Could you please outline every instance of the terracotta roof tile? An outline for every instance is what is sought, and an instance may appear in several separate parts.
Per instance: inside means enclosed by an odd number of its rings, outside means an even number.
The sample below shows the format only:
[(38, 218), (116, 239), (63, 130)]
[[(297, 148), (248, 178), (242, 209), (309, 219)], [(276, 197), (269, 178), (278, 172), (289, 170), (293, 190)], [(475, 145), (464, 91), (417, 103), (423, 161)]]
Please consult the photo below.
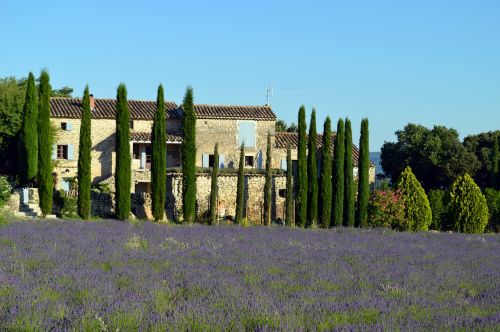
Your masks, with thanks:
[[(151, 142), (151, 133), (149, 132), (136, 132), (132, 131), (130, 134), (131, 141), (142, 142)], [(171, 132), (173, 133), (167, 133), (166, 138), (167, 136), (167, 142), (182, 142), (182, 137), (180, 133), (176, 132)]]
[(277, 118), (270, 106), (265, 105), (263, 106), (242, 106), (220, 105), (212, 105), (198, 104), (194, 106), (197, 119), (231, 119), (254, 120), (268, 120), (273, 121)]

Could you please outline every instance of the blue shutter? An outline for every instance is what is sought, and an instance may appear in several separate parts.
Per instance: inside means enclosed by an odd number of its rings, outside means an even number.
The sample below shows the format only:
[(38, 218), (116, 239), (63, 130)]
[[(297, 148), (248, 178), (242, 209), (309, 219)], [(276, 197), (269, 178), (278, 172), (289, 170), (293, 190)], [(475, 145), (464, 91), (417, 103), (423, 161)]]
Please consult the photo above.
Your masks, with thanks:
[(207, 167), (208, 169), (209, 165), (209, 155), (207, 154), (202, 154), (202, 167)]
[(53, 144), (52, 149), (52, 160), (56, 160), (57, 158), (57, 145), (55, 144)]
[(286, 171), (287, 169), (287, 163), (286, 159), (281, 159), (280, 161), (280, 165), (281, 169)]
[(68, 144), (68, 158), (66, 159), (70, 160), (74, 160), (74, 148), (72, 144)]
[(67, 122), (66, 125), (66, 131), (71, 131), (73, 129), (72, 124), (71, 122)]
[(29, 188), (23, 188), (22, 191), (22, 203), (27, 205), (29, 202)]
[(63, 178), (61, 182), (61, 189), (67, 192), (69, 191), (70, 187), (69, 181)]
[(220, 154), (222, 155), (219, 155), (219, 166), (220, 168), (224, 168), (225, 164), (225, 158), (224, 154)]
[(255, 123), (253, 122), (240, 122), (239, 124), (238, 133), (239, 143), (240, 147), (243, 143), (246, 147), (255, 147)]
[(257, 167), (258, 169), (262, 169), (263, 167), (263, 155), (262, 151), (259, 151), (257, 157)]
[(146, 149), (144, 145), (141, 145), (140, 148), (140, 167), (141, 169), (145, 169), (146, 167)]

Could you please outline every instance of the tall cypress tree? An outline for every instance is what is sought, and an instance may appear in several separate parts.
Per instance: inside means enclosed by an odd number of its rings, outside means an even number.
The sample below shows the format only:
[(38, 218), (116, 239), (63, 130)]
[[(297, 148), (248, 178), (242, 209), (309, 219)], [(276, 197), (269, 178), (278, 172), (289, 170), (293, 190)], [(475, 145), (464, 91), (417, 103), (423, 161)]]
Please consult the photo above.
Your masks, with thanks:
[(271, 216), (272, 194), (272, 185), (271, 162), (271, 135), (268, 131), (267, 141), (266, 162), (265, 184), (264, 187), (264, 225), (271, 225)]
[(237, 189), (236, 204), (235, 223), (241, 223), (243, 219), (244, 213), (244, 190), (245, 185), (244, 180), (245, 180), (244, 175), (244, 144), (242, 144), (240, 150), (239, 166), (238, 170)]
[(212, 168), (211, 186), (210, 201), (210, 213), (209, 224), (213, 225), (217, 224), (218, 218), (217, 204), (218, 194), (218, 183), (219, 163), (218, 142), (214, 148), (214, 162)]
[(321, 186), (321, 198), (320, 211), (321, 209), (320, 217), (323, 227), (328, 227), (330, 223), (331, 216), (332, 198), (332, 157), (333, 159), (332, 150), (331, 125), (331, 121), (329, 117), (327, 117), (324, 123), (323, 133), (322, 152)]
[(164, 92), (163, 87), (160, 83), (157, 93), (157, 101), (151, 138), (152, 148), (152, 165), (151, 169), (152, 187), (152, 210), (155, 221), (163, 220), (164, 214), (166, 194), (166, 124), (165, 115)]
[(499, 180), (499, 146), (498, 139), (499, 138), (495, 137), (493, 146), (491, 164), (492, 162), (491, 173), (491, 187), (497, 190), (500, 186)]
[(52, 142), (50, 116), (50, 93), (51, 89), (49, 75), (47, 71), (43, 70), (40, 77), (40, 89), (39, 94), (40, 96), (38, 112), (38, 169), (39, 191), (39, 203), (43, 216), (51, 214), (52, 210), (53, 180), (52, 169), (53, 171), (52, 158)]
[(307, 221), (308, 227), (313, 227), (317, 226), (318, 212), (318, 187), (317, 164), (317, 141), (316, 118), (316, 112), (314, 107), (311, 114), (310, 126), (308, 140), (308, 176), (309, 180), (308, 187), (308, 200), (307, 204), (308, 210), (308, 216)]
[(307, 201), (308, 185), (307, 162), (307, 143), (306, 126), (305, 107), (302, 105), (299, 110), (298, 121), (298, 168), (297, 209), (297, 224), (301, 227), (305, 227), (307, 218)]
[(183, 119), (183, 134), (184, 138), (182, 144), (182, 160), (183, 180), (182, 184), (183, 188), (183, 214), (184, 222), (193, 223), (195, 219), (196, 197), (196, 170), (195, 166), (196, 158), (196, 137), (195, 133), (196, 127), (196, 119), (193, 102), (193, 88), (187, 87), (183, 103), (184, 116)]
[(331, 226), (342, 226), (344, 197), (344, 158), (345, 152), (344, 145), (345, 141), (344, 132), (344, 123), (343, 119), (338, 119), (337, 130), (334, 149), (333, 172), (333, 182), (332, 186), (333, 190), (332, 213), (332, 219)]
[(78, 194), (77, 203), (79, 216), (83, 219), (89, 219), (91, 212), (91, 148), (92, 144), (91, 139), (91, 115), (89, 91), (88, 84), (85, 88), (82, 103), (82, 110), (80, 131), (79, 144), (78, 167)]
[(356, 210), (356, 226), (361, 227), (365, 227), (368, 215), (368, 204), (370, 191), (369, 184), (369, 138), (368, 119), (364, 118), (361, 123), (360, 150), (358, 164), (358, 196)]
[(287, 161), (286, 184), (286, 200), (285, 204), (286, 210), (286, 220), (285, 222), (287, 226), (293, 226), (294, 224), (293, 216), (294, 212), (293, 208), (293, 171), (291, 155), (291, 147), (289, 142), (287, 148)]
[(355, 212), (354, 195), (353, 165), (352, 152), (352, 130), (350, 118), (346, 118), (345, 125), (345, 140), (344, 175), (344, 179), (345, 183), (344, 190), (344, 206), (343, 210), (344, 214), (343, 220), (344, 222), (344, 226), (348, 226), (353, 227), (354, 225)]
[(130, 114), (127, 101), (127, 91), (125, 86), (123, 83), (118, 86), (117, 93), (116, 128), (116, 155), (115, 178), (115, 194), (116, 206), (115, 210), (117, 219), (124, 220), (129, 218), (131, 210), (131, 165), (130, 142)]
[(23, 121), (20, 133), (19, 170), (19, 179), (21, 184), (25, 185), (33, 181), (37, 175), (38, 159), (38, 137), (37, 132), (38, 110), (38, 98), (34, 75), (30, 71), (28, 81), (25, 102), (23, 109)]

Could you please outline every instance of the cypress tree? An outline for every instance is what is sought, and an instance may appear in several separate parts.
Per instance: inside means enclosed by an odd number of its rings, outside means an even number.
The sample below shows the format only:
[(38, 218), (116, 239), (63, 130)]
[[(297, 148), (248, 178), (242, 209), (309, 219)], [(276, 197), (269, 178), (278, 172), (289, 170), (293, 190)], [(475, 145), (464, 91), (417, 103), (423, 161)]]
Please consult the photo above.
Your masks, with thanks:
[(53, 180), (52, 169), (53, 171), (52, 158), (52, 142), (50, 116), (50, 93), (51, 89), (49, 75), (47, 71), (43, 70), (40, 77), (40, 89), (39, 94), (40, 96), (38, 108), (38, 169), (39, 191), (39, 203), (43, 216), (51, 214), (52, 210)]
[(307, 218), (307, 201), (308, 185), (307, 162), (307, 139), (306, 130), (305, 107), (301, 106), (299, 110), (298, 121), (298, 171), (297, 210), (297, 224), (301, 227), (305, 227)]
[(369, 182), (369, 138), (368, 119), (364, 118), (361, 123), (360, 148), (358, 164), (358, 195), (356, 213), (356, 226), (363, 227), (366, 225), (368, 214), (368, 204), (370, 191)]
[(124, 220), (129, 218), (131, 210), (131, 165), (130, 142), (130, 114), (127, 102), (127, 91), (125, 86), (123, 83), (118, 86), (117, 93), (116, 128), (116, 155), (115, 178), (115, 194), (116, 206), (115, 210), (117, 219)]
[(183, 214), (184, 222), (193, 223), (195, 218), (196, 198), (196, 170), (195, 166), (196, 158), (196, 138), (195, 134), (196, 126), (196, 118), (193, 103), (193, 88), (187, 87), (183, 103), (184, 116), (183, 119), (183, 134), (184, 138), (182, 144), (182, 148), (183, 192)]
[(287, 226), (294, 226), (293, 213), (294, 213), (293, 208), (293, 171), (291, 155), (291, 147), (289, 142), (287, 148), (287, 161), (286, 184), (286, 204), (285, 202), (286, 210), (286, 222), (285, 222)]
[(152, 211), (155, 221), (163, 220), (164, 216), (164, 212), (166, 195), (166, 124), (165, 115), (164, 92), (162, 84), (158, 86), (156, 109), (152, 131), (151, 139), (152, 147), (152, 164), (151, 168), (152, 200)]
[(236, 206), (235, 221), (237, 224), (242, 222), (244, 213), (244, 185), (245, 187), (244, 180), (244, 144), (242, 144), (240, 150), (239, 166), (238, 171), (237, 187)]
[(500, 185), (499, 180), (499, 146), (498, 139), (499, 138), (495, 137), (493, 147), (491, 164), (492, 162), (491, 173), (491, 187), (495, 189), (499, 189)]
[(91, 115), (89, 91), (88, 84), (85, 88), (82, 103), (82, 110), (80, 131), (79, 144), (78, 167), (78, 194), (77, 203), (79, 216), (83, 219), (89, 219), (91, 212), (91, 148), (92, 144), (91, 139)]
[(265, 184), (264, 189), (264, 225), (271, 225), (271, 215), (272, 193), (272, 185), (271, 162), (271, 135), (269, 131), (268, 133), (267, 141), (266, 162)]
[(327, 117), (324, 123), (323, 133), (322, 152), (321, 186), (321, 204), (320, 206), (321, 212), (320, 216), (323, 227), (329, 227), (331, 217), (332, 197), (332, 150), (331, 127), (331, 121), (329, 117)]
[(217, 224), (218, 218), (217, 208), (218, 188), (218, 183), (219, 163), (218, 142), (214, 148), (214, 162), (212, 168), (211, 186), (210, 201), (210, 213), (209, 224), (213, 225)]
[(345, 148), (344, 167), (344, 179), (345, 183), (344, 188), (344, 206), (343, 210), (344, 214), (343, 220), (345, 226), (353, 227), (354, 225), (355, 212), (354, 195), (353, 165), (352, 152), (352, 130), (351, 123), (350, 119), (346, 118), (345, 125), (345, 143), (344, 150)]
[(331, 226), (342, 226), (343, 222), (344, 187), (344, 160), (345, 152), (344, 145), (345, 141), (344, 132), (344, 120), (339, 118), (337, 126), (337, 132), (335, 140), (333, 167), (333, 182), (332, 186), (333, 190), (332, 215), (332, 219)]
[(37, 131), (38, 109), (38, 98), (34, 75), (30, 71), (28, 81), (25, 102), (23, 109), (23, 120), (20, 135), (20, 148), (19, 155), (20, 159), (19, 168), (19, 179), (21, 184), (25, 185), (33, 181), (37, 175), (38, 159), (38, 138)]
[(317, 164), (317, 141), (316, 118), (316, 113), (314, 108), (311, 114), (310, 126), (308, 140), (308, 176), (309, 180), (308, 187), (308, 200), (307, 204), (308, 208), (308, 226), (313, 227), (317, 226), (318, 212), (318, 187)]

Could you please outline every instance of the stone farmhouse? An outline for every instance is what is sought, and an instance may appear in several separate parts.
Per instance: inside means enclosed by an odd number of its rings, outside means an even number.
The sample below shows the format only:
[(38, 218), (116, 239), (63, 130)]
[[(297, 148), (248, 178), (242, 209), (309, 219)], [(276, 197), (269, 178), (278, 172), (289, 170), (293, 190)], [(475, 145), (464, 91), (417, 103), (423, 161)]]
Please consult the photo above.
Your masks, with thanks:
[[(267, 133), (271, 133), (273, 147), (271, 168), (286, 169), (286, 154), (287, 144), (291, 143), (292, 157), (296, 164), (297, 154), (298, 134), (275, 132), (276, 116), (269, 105), (257, 106), (199, 105), (194, 106), (196, 117), (196, 146), (197, 150), (196, 167), (212, 167), (214, 145), (218, 143), (219, 147), (221, 175), (219, 181), (219, 206), (221, 215), (234, 215), (237, 177), (235, 171), (238, 167), (240, 145), (245, 143), (245, 168), (252, 169), (246, 176), (246, 213), (249, 219), (257, 220), (261, 217), (263, 196), (264, 176), (257, 170), (265, 168), (265, 154), (267, 142)], [(76, 177), (81, 113), (81, 99), (73, 98), (51, 98), (51, 123), (57, 128), (56, 141), (53, 147), (54, 173), (57, 189), (69, 190), (71, 181)], [(113, 192), (114, 185), (115, 153), (115, 123), (116, 101), (112, 99), (96, 99), (91, 95), (92, 180), (94, 184), (107, 183)], [(132, 193), (149, 193), (151, 189), (151, 133), (156, 105), (156, 101), (145, 101), (129, 100), (128, 104), (130, 111), (130, 143), (132, 159)], [(182, 123), (183, 109), (174, 102), (165, 102), (167, 137), (167, 198), (166, 209), (168, 218), (176, 218), (181, 210), (181, 174), (179, 170), (181, 165)], [(280, 219), (284, 215), (285, 179), (284, 171), (274, 176), (273, 207), (273, 218)], [(198, 215), (207, 210), (210, 191), (210, 177), (208, 172), (199, 172), (197, 180), (197, 201)], [(353, 146), (354, 173), (357, 174), (358, 148)], [(370, 181), (374, 182), (375, 168), (373, 164), (370, 170)], [(144, 207), (144, 214), (148, 218), (148, 207)], [(322, 144), (320, 135), (318, 135), (318, 147)]]

